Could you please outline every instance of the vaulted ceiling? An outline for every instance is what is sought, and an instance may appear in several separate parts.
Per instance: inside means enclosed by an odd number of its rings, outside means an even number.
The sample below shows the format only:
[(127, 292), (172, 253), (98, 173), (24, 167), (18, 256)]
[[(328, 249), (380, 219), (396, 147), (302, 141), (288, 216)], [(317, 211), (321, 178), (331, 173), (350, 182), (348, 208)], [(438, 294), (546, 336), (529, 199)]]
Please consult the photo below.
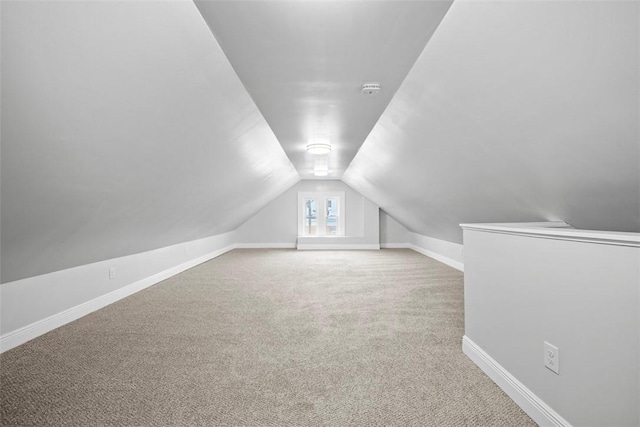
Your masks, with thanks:
[(562, 220), (577, 228), (640, 232), (640, 2), (608, 1), (455, 1), (345, 174), (342, 180), (373, 200), (413, 232), (462, 244), (460, 223)]
[[(319, 156), (307, 153), (306, 144), (316, 139), (331, 141), (332, 151), (327, 155), (329, 178), (340, 179), (358, 150), (388, 104), (434, 32), (453, 1), (270, 1), (256, 2), (196, 0), (196, 4), (239, 77), (302, 178), (314, 179), (314, 163)], [(361, 94), (362, 84), (371, 82), (380, 83), (381, 91), (376, 97)]]
[[(640, 231), (640, 45), (640, 3), (633, 1), (430, 1), (362, 0), (220, 1), (216, 0), (134, 1), (38, 1), (4, 0), (0, 2), (1, 36), (1, 282), (148, 250), (232, 230), (302, 178), (313, 178), (314, 157), (304, 149), (311, 138), (328, 138), (334, 148), (328, 156), (329, 179), (340, 179), (375, 202), (413, 232), (460, 243), (460, 222), (563, 220), (579, 228)], [(382, 88), (378, 96), (361, 95), (362, 83), (379, 82)]]
[[(371, 199), (414, 232), (461, 243), (460, 223), (563, 220), (579, 228), (640, 231), (639, 64), (639, 2), (507, 1), (272, 1), (258, 2), (195, 0), (198, 7), (237, 74), (303, 179), (313, 178), (314, 156), (305, 152), (306, 143), (318, 135), (328, 137), (335, 149), (328, 155), (330, 178), (340, 178)], [(360, 94), (362, 82), (381, 82), (381, 95), (370, 97)]]

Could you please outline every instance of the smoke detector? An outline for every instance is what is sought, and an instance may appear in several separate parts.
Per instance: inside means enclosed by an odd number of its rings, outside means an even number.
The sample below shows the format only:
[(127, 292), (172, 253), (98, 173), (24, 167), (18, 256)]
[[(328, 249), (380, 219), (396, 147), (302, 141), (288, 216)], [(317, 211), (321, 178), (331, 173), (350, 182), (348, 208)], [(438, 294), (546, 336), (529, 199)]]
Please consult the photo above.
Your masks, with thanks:
[(368, 95), (370, 96), (374, 96), (378, 94), (381, 88), (379, 83), (364, 83), (362, 87), (362, 94)]

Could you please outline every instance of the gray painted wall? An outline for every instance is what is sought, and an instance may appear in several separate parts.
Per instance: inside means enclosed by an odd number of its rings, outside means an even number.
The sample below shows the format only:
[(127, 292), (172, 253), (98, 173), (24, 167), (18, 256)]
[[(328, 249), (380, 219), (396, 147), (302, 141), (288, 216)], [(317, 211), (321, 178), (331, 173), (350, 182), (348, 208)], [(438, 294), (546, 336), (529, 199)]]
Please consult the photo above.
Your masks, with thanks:
[[(123, 257), (115, 258), (6, 283), (0, 286), (0, 351), (33, 338), (125, 297), (232, 249), (234, 244), (234, 232), (222, 234)], [(109, 270), (114, 269), (115, 277), (110, 277)]]
[[(519, 381), (574, 426), (638, 426), (640, 421), (639, 401), (640, 397), (639, 298), (640, 271), (639, 266), (640, 248), (503, 234), (465, 229), (465, 334), (476, 344)], [(559, 376), (544, 367), (543, 352), (545, 340), (559, 348)]]
[(582, 2), (498, 2), (455, 2), (343, 177), (346, 183), (369, 198), (413, 232), (461, 244), (463, 236), (458, 224), (468, 222), (504, 222), (563, 220), (578, 228), (640, 232), (639, 39), (640, 3), (608, 1)]
[(300, 179), (191, 0), (164, 2), (2, 2), (1, 33), (2, 42), (1, 219), (2, 283), (107, 259), (124, 256), (231, 231), (275, 197)]
[[(297, 222), (298, 218), (298, 192), (319, 191), (317, 192), (344, 191), (346, 208), (345, 236), (364, 238), (359, 239), (357, 243), (366, 244), (379, 244), (379, 233), (378, 208), (363, 196), (339, 180), (302, 180), (279, 196), (236, 230), (236, 243), (257, 243), (262, 244), (277, 243), (294, 245), (298, 236)], [(351, 243), (348, 239), (345, 243)]]
[(406, 244), (411, 242), (411, 232), (408, 230), (401, 224), (388, 214), (382, 210), (380, 210), (379, 220), (380, 226), (380, 244)]

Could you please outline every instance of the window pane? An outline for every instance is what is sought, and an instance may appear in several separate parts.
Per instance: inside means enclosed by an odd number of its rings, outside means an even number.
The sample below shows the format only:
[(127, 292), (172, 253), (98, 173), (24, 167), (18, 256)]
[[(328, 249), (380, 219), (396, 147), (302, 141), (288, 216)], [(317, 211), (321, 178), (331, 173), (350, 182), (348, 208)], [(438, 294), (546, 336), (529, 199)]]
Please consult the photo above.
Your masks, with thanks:
[(305, 199), (304, 230), (304, 234), (309, 235), (317, 235), (317, 201), (314, 199)]
[(338, 235), (339, 213), (338, 198), (328, 198), (326, 201), (326, 210), (327, 208), (326, 217), (326, 235)]

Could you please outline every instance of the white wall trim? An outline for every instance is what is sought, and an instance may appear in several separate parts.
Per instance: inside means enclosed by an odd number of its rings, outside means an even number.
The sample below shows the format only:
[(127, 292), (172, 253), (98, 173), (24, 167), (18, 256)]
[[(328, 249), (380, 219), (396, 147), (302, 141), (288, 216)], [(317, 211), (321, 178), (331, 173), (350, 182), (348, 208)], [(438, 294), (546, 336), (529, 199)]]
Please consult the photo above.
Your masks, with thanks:
[(572, 425), (551, 408), (517, 379), (512, 375), (468, 337), (464, 336), (462, 342), (462, 349), (465, 354), (493, 380), (513, 401), (537, 423), (542, 426), (570, 427)]
[(381, 245), (377, 244), (298, 244), (297, 247), (298, 250), (379, 250)]
[(411, 244), (409, 243), (381, 243), (379, 248), (388, 249), (413, 249)]
[(238, 249), (296, 249), (296, 243), (237, 243), (233, 246)]
[[(419, 246), (413, 243), (381, 243), (380, 248), (397, 249), (411, 249), (423, 255), (431, 258), (443, 263), (460, 271), (464, 271), (464, 263), (447, 256), (429, 249)], [(460, 251), (462, 249), (462, 245), (449, 242), (439, 241), (449, 246), (460, 247)], [(424, 236), (420, 236), (429, 240), (430, 242), (437, 240)], [(414, 238), (417, 234), (413, 233)]]
[(460, 271), (464, 271), (464, 264), (461, 262), (448, 257), (443, 255), (421, 247), (414, 244), (408, 244), (407, 247), (426, 256), (434, 259), (456, 269)]
[(581, 242), (621, 246), (640, 247), (640, 233), (575, 229), (563, 222), (555, 221), (545, 223), (506, 223), (484, 224), (459, 224), (463, 229), (531, 237)]
[(233, 249), (235, 245), (231, 245), (180, 264), (93, 299), (23, 327), (0, 336), (0, 353), (4, 352), (84, 316), (126, 297), (158, 283), (186, 270), (217, 257)]

